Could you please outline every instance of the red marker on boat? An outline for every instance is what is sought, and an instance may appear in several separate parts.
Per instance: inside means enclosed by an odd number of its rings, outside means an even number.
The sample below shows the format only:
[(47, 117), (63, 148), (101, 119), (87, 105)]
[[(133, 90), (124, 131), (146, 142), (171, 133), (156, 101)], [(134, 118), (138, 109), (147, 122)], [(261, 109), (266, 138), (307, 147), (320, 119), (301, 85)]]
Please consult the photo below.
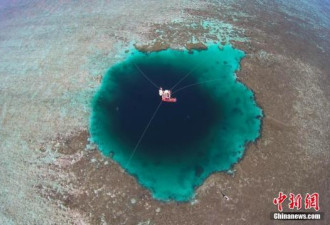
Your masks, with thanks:
[(177, 99), (176, 98), (172, 98), (171, 95), (171, 91), (169, 90), (163, 90), (161, 86), (159, 90), (159, 94), (162, 98), (162, 101), (166, 102), (170, 102), (173, 103), (177, 101)]

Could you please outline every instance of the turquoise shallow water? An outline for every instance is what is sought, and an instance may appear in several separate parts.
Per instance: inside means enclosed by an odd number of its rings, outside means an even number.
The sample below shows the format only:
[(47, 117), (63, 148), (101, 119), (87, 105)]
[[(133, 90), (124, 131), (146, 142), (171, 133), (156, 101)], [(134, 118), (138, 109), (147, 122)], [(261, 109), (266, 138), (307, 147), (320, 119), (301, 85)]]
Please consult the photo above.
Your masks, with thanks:
[[(154, 198), (162, 200), (188, 201), (194, 196), (194, 189), (201, 184), (211, 173), (219, 171), (227, 171), (242, 158), (246, 144), (255, 140), (259, 137), (261, 125), (262, 110), (256, 104), (252, 91), (236, 80), (235, 71), (239, 69), (240, 60), (244, 57), (244, 52), (227, 45), (220, 49), (217, 45), (210, 45), (207, 50), (190, 52), (186, 51), (170, 50), (145, 54), (132, 49), (126, 60), (111, 67), (104, 77), (100, 88), (93, 99), (90, 126), (90, 131), (92, 139), (98, 146), (104, 155), (111, 157), (117, 162), (129, 173), (136, 177), (139, 183), (151, 191)], [(158, 93), (158, 86), (168, 89), (172, 88), (173, 96), (179, 100), (175, 103), (160, 103), (160, 97)], [(144, 130), (149, 123), (148, 128), (144, 134)], [(150, 83), (149, 78), (155, 85)]]

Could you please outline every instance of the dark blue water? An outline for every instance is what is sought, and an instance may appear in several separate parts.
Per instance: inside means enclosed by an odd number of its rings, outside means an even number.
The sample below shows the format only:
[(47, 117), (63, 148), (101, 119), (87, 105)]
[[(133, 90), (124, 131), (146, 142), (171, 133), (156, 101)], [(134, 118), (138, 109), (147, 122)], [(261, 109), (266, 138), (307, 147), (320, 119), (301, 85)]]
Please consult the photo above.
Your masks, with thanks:
[[(162, 200), (172, 200), (183, 201), (188, 200), (193, 196), (194, 188), (202, 183), (205, 178), (214, 172), (229, 170), (243, 155), (245, 144), (256, 139), (259, 135), (261, 111), (254, 101), (253, 94), (248, 88), (241, 83), (236, 81), (234, 72), (239, 68), (240, 59), (245, 56), (243, 52), (228, 46), (220, 50), (215, 44), (204, 51), (189, 53), (185, 51), (168, 50), (160, 52), (146, 54), (135, 51), (124, 61), (110, 68), (103, 80), (100, 89), (94, 98), (90, 129), (92, 137), (104, 154), (112, 157), (129, 173), (135, 176), (140, 184), (149, 189), (155, 198)], [(162, 102), (158, 92), (159, 85), (165, 89), (172, 89), (173, 96), (179, 100), (175, 103)]]

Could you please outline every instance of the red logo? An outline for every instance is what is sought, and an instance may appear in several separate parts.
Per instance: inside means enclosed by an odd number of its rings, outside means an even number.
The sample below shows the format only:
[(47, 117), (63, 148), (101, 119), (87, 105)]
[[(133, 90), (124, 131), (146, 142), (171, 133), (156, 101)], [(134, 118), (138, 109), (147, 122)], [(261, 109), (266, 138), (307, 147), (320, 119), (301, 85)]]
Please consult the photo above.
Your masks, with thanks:
[[(319, 195), (318, 193), (314, 193), (310, 195), (311, 194), (307, 193), (304, 200), (305, 205), (305, 209), (309, 209), (313, 208), (317, 211), (319, 211)], [(290, 193), (289, 201), (290, 201), (288, 205), (289, 209), (295, 209), (300, 210), (302, 207), (302, 195), (300, 194), (294, 195), (296, 194)], [(282, 192), (279, 192), (279, 196), (276, 198), (274, 198), (273, 203), (275, 205), (277, 205), (278, 211), (282, 211), (283, 210), (282, 205), (287, 198), (287, 195)]]
[(273, 203), (278, 206), (278, 211), (282, 211), (282, 204), (287, 197), (284, 193), (283, 195), (283, 192), (279, 192), (279, 196), (278, 198), (274, 198)]
[(302, 197), (301, 194), (293, 195), (295, 194), (290, 193), (290, 196), (289, 201), (290, 199), (289, 208), (292, 209), (297, 208), (297, 210), (300, 210), (301, 208)]
[(310, 195), (309, 193), (306, 194), (305, 203), (305, 208), (307, 209), (314, 208), (317, 212), (319, 209), (319, 195), (318, 193), (314, 193)]

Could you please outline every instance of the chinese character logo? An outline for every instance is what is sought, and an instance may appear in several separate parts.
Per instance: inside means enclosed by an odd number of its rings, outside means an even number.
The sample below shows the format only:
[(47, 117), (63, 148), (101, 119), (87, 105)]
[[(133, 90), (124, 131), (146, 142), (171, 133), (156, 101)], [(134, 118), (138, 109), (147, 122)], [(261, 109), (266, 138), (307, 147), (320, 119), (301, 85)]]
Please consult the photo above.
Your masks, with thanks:
[(293, 193), (290, 193), (290, 196), (289, 201), (290, 199), (289, 208), (292, 209), (297, 208), (297, 210), (300, 210), (301, 208), (302, 197), (301, 194), (294, 195)]
[(278, 206), (278, 211), (282, 211), (283, 210), (282, 208), (282, 204), (287, 197), (284, 193), (283, 195), (283, 192), (279, 192), (279, 196), (278, 198), (274, 198), (273, 203)]
[(317, 212), (319, 209), (319, 195), (318, 193), (314, 193), (310, 195), (309, 193), (306, 194), (305, 203), (305, 208), (308, 209), (314, 208)]
[[(320, 194), (316, 193), (311, 194), (307, 193), (304, 200), (305, 200), (305, 209), (309, 209), (313, 208), (317, 211), (319, 211), (320, 207), (319, 206), (319, 195)], [(300, 194), (294, 195), (296, 194), (290, 193), (289, 196), (289, 201), (290, 201), (288, 205), (289, 209), (295, 209), (300, 210), (302, 207), (302, 195)], [(277, 206), (278, 210), (278, 211), (282, 212), (284, 210), (283, 209), (282, 205), (287, 198), (287, 195), (282, 192), (279, 192), (279, 194), (277, 198), (274, 198), (273, 203), (273, 204)]]

